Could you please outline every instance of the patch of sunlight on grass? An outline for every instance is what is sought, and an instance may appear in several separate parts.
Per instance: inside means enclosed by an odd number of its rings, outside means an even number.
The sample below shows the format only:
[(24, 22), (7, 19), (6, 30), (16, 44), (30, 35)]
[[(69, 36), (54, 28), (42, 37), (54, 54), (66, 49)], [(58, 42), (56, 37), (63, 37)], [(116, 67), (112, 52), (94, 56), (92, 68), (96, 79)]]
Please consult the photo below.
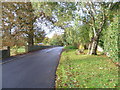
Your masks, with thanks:
[(25, 53), (25, 46), (23, 46), (17, 49), (13, 48), (10, 49), (11, 55), (11, 56), (19, 54)]

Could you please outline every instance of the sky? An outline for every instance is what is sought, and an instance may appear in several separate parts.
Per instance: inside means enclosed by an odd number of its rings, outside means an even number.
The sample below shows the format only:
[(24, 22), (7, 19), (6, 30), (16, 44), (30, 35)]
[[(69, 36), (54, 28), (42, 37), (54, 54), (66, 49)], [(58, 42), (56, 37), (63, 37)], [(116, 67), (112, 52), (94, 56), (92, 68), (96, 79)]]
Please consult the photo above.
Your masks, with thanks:
[(59, 30), (55, 29), (55, 31), (50, 31), (52, 32), (47, 33), (46, 37), (50, 38), (54, 37), (52, 36), (57, 33), (57, 34), (61, 34), (63, 33)]

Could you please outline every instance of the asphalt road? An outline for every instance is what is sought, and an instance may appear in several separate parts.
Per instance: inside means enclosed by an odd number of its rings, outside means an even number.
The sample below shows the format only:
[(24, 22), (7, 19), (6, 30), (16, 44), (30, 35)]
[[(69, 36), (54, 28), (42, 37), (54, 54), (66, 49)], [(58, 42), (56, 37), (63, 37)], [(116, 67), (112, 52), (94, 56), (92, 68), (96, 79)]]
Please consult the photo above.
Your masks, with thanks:
[(46, 49), (38, 51), (37, 51), (23, 55), (19, 56), (18, 57), (17, 59), (8, 63), (2, 65), (2, 88), (53, 88), (55, 85), (55, 74), (56, 70), (59, 60), (60, 54), (62, 50), (62, 47), (56, 47), (54, 48)]

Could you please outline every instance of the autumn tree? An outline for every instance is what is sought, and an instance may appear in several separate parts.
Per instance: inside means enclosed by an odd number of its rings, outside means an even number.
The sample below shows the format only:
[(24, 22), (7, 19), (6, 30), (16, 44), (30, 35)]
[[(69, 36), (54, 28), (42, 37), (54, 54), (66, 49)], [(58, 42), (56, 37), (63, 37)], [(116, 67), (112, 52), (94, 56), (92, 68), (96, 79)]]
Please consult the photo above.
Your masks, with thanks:
[(16, 10), (16, 15), (17, 13), (18, 17), (17, 19), (20, 30), (26, 34), (27, 34), (28, 40), (28, 45), (34, 45), (34, 39), (33, 41), (34, 35), (34, 30), (35, 32), (34, 27), (34, 25), (33, 25), (37, 17), (35, 16), (33, 12), (34, 10), (32, 7), (32, 6), (31, 2), (28, 2), (24, 3), (18, 3), (17, 6), (18, 7), (20, 8)]
[[(34, 35), (34, 31), (36, 31), (32, 28), (34, 28), (33, 23), (35, 22), (36, 18), (36, 17), (33, 12), (34, 11), (30, 2), (6, 2), (2, 3), (2, 8), (3, 16), (2, 14), (3, 28), (4, 35), (3, 39), (5, 40), (9, 40), (7, 41), (3, 41), (6, 42), (6, 45), (14, 44), (12, 46), (17, 42), (12, 39), (15, 37), (17, 37), (18, 39), (18, 32), (19, 34), (19, 38), (20, 40), (21, 38), (20, 36), (24, 37), (23, 36), (26, 38), (27, 37), (28, 46), (29, 45), (33, 45), (34, 43), (33, 39)], [(12, 35), (12, 32), (14, 32), (14, 35)], [(19, 40), (17, 41), (21, 42)]]

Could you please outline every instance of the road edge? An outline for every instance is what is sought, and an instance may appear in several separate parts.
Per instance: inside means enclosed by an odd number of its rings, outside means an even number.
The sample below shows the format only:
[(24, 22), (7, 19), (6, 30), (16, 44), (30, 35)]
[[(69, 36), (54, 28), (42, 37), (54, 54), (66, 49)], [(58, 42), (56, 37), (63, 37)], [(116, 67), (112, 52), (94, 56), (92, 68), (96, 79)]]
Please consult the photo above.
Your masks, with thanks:
[(58, 66), (59, 65), (62, 53), (66, 50), (63, 48), (59, 56), (57, 65), (56, 66), (55, 73), (55, 77), (54, 84), (55, 82), (54, 87), (55, 88), (56, 88), (56, 84), (57, 74), (56, 73)]

